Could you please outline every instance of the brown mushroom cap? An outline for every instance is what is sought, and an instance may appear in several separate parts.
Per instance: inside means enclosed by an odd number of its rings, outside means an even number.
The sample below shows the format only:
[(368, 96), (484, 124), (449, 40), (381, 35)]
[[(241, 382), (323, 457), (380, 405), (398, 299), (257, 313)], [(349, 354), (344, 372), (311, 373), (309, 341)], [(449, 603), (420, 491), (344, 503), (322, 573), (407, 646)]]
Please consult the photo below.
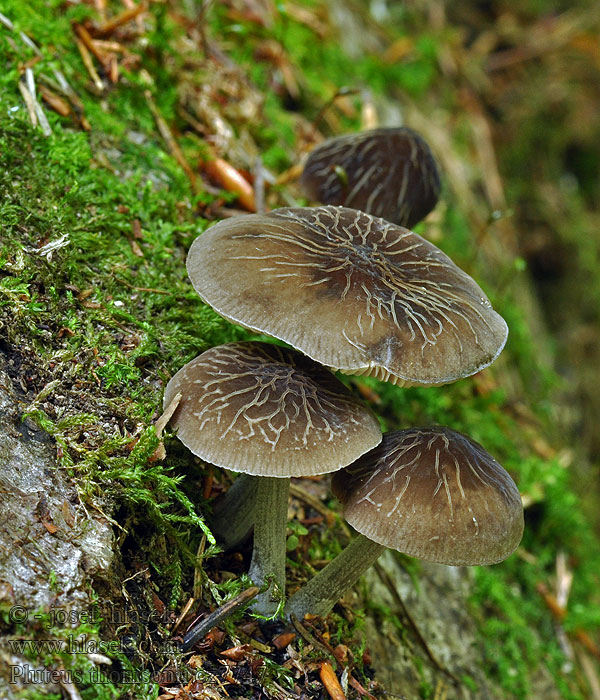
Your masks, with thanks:
[(381, 444), (349, 467), (335, 474), (332, 480), (332, 489), (344, 507), (344, 518), (358, 531), (375, 542), (424, 560), (450, 565), (480, 565), (497, 563), (510, 555), (520, 543), (524, 527), (522, 502), (516, 485), (506, 471), (478, 444), (461, 434), (444, 427), (411, 429), (385, 434)]
[(165, 390), (164, 405), (168, 406), (174, 396), (181, 391), (182, 398), (170, 422), (181, 440), (193, 453), (215, 465), (257, 476), (287, 477), (328, 473), (347, 465), (381, 441), (381, 431), (375, 415), (352, 395), (331, 372), (294, 350), (257, 342), (239, 342), (213, 347), (184, 366), (172, 377)]
[(432, 244), (411, 231), (353, 209), (329, 206), (310, 208), (282, 208), (269, 213), (235, 217), (216, 224), (193, 242), (187, 260), (188, 273), (197, 293), (221, 315), (245, 327), (281, 339), (321, 363), (348, 373), (368, 374), (399, 384), (444, 384), (475, 373), (490, 364), (504, 348), (508, 328), (475, 281), (455, 265), (450, 258)]
[(301, 177), (301, 185), (307, 196), (321, 203), (346, 206), (386, 219), (394, 223), (410, 228), (423, 219), (433, 208), (437, 202), (441, 186), (438, 168), (427, 144), (419, 134), (407, 127), (394, 128), (382, 128), (346, 135), (328, 140), (316, 147), (309, 156)]

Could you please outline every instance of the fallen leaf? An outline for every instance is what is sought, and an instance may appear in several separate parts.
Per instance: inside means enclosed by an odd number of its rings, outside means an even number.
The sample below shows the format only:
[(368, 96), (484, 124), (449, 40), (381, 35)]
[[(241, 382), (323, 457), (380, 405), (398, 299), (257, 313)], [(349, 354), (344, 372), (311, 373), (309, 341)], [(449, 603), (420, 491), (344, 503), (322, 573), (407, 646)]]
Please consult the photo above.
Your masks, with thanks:
[(320, 678), (324, 686), (332, 700), (347, 700), (343, 690), (331, 665), (329, 662), (322, 662), (320, 670)]

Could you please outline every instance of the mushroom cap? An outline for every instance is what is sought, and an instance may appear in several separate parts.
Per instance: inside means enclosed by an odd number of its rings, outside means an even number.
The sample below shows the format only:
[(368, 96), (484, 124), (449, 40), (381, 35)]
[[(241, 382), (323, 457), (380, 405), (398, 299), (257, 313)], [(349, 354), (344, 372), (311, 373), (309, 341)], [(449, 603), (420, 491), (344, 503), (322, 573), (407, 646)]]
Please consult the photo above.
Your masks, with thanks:
[(437, 203), (441, 187), (438, 167), (427, 144), (422, 137), (410, 128), (381, 128), (342, 136), (328, 140), (316, 147), (310, 154), (299, 182), (308, 197), (324, 204), (342, 205), (360, 210), (410, 228), (423, 219)]
[(200, 297), (226, 319), (284, 341), (320, 363), (348, 373), (372, 375), (393, 383), (418, 385), (445, 384), (477, 372), (493, 362), (503, 348), (508, 332), (505, 321), (496, 313), (480, 287), (437, 247), (409, 230), (352, 209), (330, 206), (309, 208), (282, 208), (269, 213), (236, 217), (217, 223), (193, 242), (186, 262), (190, 278)]
[(352, 396), (348, 389), (328, 370), (294, 350), (259, 342), (239, 342), (213, 347), (182, 367), (170, 380), (165, 390), (164, 403), (165, 408), (179, 391), (182, 398), (170, 422), (180, 439), (194, 454), (215, 465), (251, 475), (279, 477), (315, 475), (334, 471), (349, 464), (381, 441), (381, 432), (377, 419), (371, 410)]
[(444, 427), (411, 429), (385, 434), (380, 445), (351, 465), (333, 476), (331, 489), (344, 506), (344, 518), (357, 530), (368, 538), (385, 546), (424, 560), (450, 565), (480, 565), (497, 563), (510, 555), (520, 543), (524, 527), (522, 502), (517, 487), (507, 472), (477, 443), (459, 433)]

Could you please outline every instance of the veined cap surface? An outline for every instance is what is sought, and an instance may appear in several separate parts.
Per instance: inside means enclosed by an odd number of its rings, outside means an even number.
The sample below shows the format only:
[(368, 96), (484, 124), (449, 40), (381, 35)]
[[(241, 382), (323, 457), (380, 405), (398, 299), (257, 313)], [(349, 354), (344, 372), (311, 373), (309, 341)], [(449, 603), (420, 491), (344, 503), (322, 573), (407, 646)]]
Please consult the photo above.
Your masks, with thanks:
[(419, 134), (407, 127), (381, 128), (342, 136), (330, 139), (317, 146), (309, 155), (300, 180), (303, 190), (310, 198), (322, 203), (350, 207), (410, 228), (423, 219), (437, 203), (441, 187), (438, 167), (427, 144)]
[(188, 274), (198, 294), (222, 316), (245, 327), (281, 339), (322, 364), (349, 373), (370, 375), (399, 384), (444, 384), (470, 375), (486, 367), (498, 356), (506, 341), (508, 329), (476, 282), (434, 245), (407, 229), (353, 209), (329, 206), (308, 208), (282, 208), (269, 213), (235, 217), (218, 223), (193, 241), (187, 260)]
[(358, 531), (373, 541), (423, 560), (450, 565), (479, 565), (496, 563), (508, 557), (518, 547), (523, 531), (523, 508), (519, 492), (512, 478), (481, 446), (460, 433), (441, 427), (411, 429), (385, 434), (380, 445), (351, 465), (333, 476), (332, 485), (334, 493), (344, 506), (344, 518)]
[(381, 432), (377, 419), (370, 409), (353, 397), (346, 387), (328, 370), (296, 351), (267, 343), (240, 342), (213, 347), (184, 366), (171, 379), (166, 388), (163, 402), (166, 407), (177, 393), (181, 392), (182, 398), (170, 422), (180, 439), (194, 454), (218, 466), (253, 475), (279, 477), (315, 475), (334, 471), (349, 464), (381, 441)]

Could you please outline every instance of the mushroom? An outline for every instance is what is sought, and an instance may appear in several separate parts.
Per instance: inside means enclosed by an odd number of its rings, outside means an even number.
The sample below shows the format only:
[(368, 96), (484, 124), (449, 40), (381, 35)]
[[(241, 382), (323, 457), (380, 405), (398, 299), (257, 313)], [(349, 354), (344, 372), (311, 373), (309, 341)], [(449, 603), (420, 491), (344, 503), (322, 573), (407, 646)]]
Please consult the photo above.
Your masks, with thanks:
[(326, 615), (341, 596), (374, 563), (386, 547), (424, 560), (449, 565), (487, 565), (502, 561), (517, 548), (523, 533), (523, 509), (519, 491), (510, 476), (481, 446), (464, 435), (445, 427), (429, 427), (404, 430), (385, 434), (380, 444), (353, 464), (335, 474), (332, 480), (333, 491), (343, 505), (345, 518), (359, 533), (343, 551), (289, 600), (284, 611), (288, 617), (295, 615), (301, 619), (307, 613)]
[[(182, 398), (171, 420), (179, 438), (194, 454), (218, 466), (257, 477), (253, 557), (249, 575), (256, 584), (263, 585), (270, 576), (283, 593), (285, 586), (285, 532), (290, 477), (323, 474), (345, 467), (381, 441), (381, 431), (375, 415), (354, 397), (332, 373), (294, 350), (259, 342), (237, 342), (211, 348), (181, 368), (168, 383), (164, 397), (165, 407), (178, 392)], [(256, 609), (264, 615), (276, 612), (268, 591), (257, 598)]]
[(247, 474), (239, 474), (225, 494), (216, 501), (213, 512), (208, 521), (211, 531), (224, 551), (228, 551), (237, 547), (247, 539), (251, 532), (254, 525), (254, 511), (256, 499), (257, 479)]
[(304, 167), (300, 182), (305, 193), (312, 199), (324, 204), (343, 205), (386, 219), (394, 223), (411, 228), (428, 214), (437, 203), (441, 187), (439, 172), (436, 162), (427, 144), (419, 134), (407, 127), (394, 128), (381, 128), (342, 136), (325, 141), (312, 151)]
[(198, 294), (222, 316), (245, 327), (281, 339), (322, 364), (351, 374), (367, 374), (401, 385), (445, 384), (470, 375), (492, 363), (504, 346), (508, 331), (505, 321), (495, 312), (481, 288), (434, 245), (407, 229), (353, 209), (327, 206), (311, 208), (282, 208), (269, 213), (236, 217), (219, 222), (195, 240), (186, 259), (189, 276)]

